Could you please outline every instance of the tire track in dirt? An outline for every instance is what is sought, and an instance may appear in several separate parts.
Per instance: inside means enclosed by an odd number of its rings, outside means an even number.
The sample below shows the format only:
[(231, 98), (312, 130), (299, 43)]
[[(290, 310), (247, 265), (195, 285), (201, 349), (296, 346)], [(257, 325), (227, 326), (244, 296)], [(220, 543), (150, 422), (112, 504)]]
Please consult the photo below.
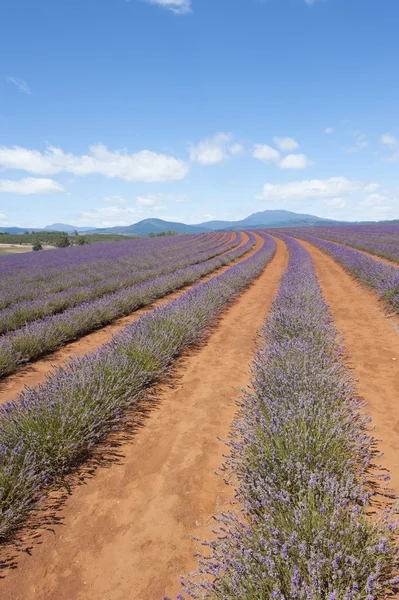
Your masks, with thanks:
[[(117, 320), (111, 324), (96, 330), (62, 347), (58, 350), (20, 368), (12, 374), (0, 379), (0, 405), (16, 398), (26, 386), (31, 387), (44, 382), (48, 373), (52, 371), (54, 367), (60, 365), (66, 360), (86, 354), (111, 340), (113, 336), (126, 326), (136, 320), (145, 313), (173, 300), (195, 286), (214, 277), (230, 267), (226, 266), (220, 268), (205, 276), (193, 284), (183, 287), (128, 315)], [(236, 264), (247, 258), (257, 251), (263, 242), (261, 237), (257, 236), (257, 242), (254, 248), (234, 263)], [(249, 238), (247, 233), (243, 232), (242, 240), (236, 249), (244, 245)], [(237, 233), (233, 232), (224, 243), (228, 243), (236, 238)], [(222, 256), (232, 251), (228, 250), (219, 256)]]
[(314, 261), (316, 270), (323, 293), (332, 313), (336, 327), (344, 337), (344, 344), (349, 356), (349, 365), (354, 369), (354, 373), (358, 380), (357, 390), (367, 404), (365, 409), (372, 419), (372, 423), (375, 427), (374, 437), (381, 440), (378, 448), (385, 453), (379, 462), (390, 472), (391, 478), (390, 486), (399, 493), (399, 419), (398, 402), (399, 380), (399, 319), (395, 316), (387, 316), (382, 303), (374, 293), (360, 284), (345, 271), (335, 260), (308, 242), (297, 240), (309, 251)]
[(31, 554), (21, 553), (17, 559), (18, 569), (7, 571), (0, 585), (1, 598), (5, 600), (159, 600), (166, 594), (172, 596), (180, 592), (179, 576), (196, 568), (196, 545), (189, 536), (209, 537), (208, 526), (214, 513), (230, 500), (232, 492), (214, 472), (223, 461), (224, 445), (216, 436), (226, 439), (236, 410), (235, 401), (239, 394), (238, 389), (248, 384), (250, 379), (249, 367), (254, 355), (256, 335), (264, 322), (288, 259), (285, 243), (276, 239), (277, 249), (275, 257), (256, 281), (226, 310), (203, 346), (177, 361), (174, 383), (160, 386), (159, 403), (149, 414), (130, 442), (123, 445), (123, 459), (111, 465), (98, 467), (93, 477), (75, 489), (57, 514), (63, 524), (49, 531), (43, 527), (39, 546), (34, 544)]

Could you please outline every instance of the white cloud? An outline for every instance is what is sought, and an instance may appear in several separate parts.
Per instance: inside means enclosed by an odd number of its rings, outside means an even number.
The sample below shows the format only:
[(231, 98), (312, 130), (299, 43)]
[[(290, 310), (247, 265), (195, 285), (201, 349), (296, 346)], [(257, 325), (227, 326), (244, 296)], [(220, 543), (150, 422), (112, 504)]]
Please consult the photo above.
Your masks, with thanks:
[(187, 163), (170, 156), (146, 150), (140, 151), (134, 154), (129, 154), (125, 151), (109, 151), (106, 146), (99, 144), (89, 147), (90, 154), (78, 156), (65, 152), (59, 148), (48, 147), (44, 153), (19, 147), (0, 147), (0, 166), (5, 168), (22, 170), (37, 174), (53, 174), (66, 172), (81, 176), (95, 174), (101, 174), (111, 178), (119, 178), (127, 181), (160, 182), (170, 181), (183, 179), (187, 175), (189, 168)]
[(347, 204), (345, 199), (341, 198), (332, 198), (324, 201), (324, 206), (328, 207), (333, 210), (344, 208)]
[(387, 162), (399, 162), (399, 150), (398, 150), (391, 156), (384, 159)]
[(124, 204), (128, 202), (124, 197), (116, 195), (111, 195), (113, 196), (107, 196), (103, 198), (103, 201), (107, 203), (120, 204)]
[(75, 225), (85, 225), (97, 227), (108, 227), (129, 225), (141, 219), (143, 215), (142, 210), (136, 207), (127, 207), (114, 205), (116, 206), (109, 206), (82, 212), (78, 220), (73, 223)]
[(7, 225), (8, 223), (8, 218), (6, 214), (2, 213), (0, 213), (0, 225)]
[(147, 0), (147, 2), (151, 3), (170, 10), (175, 14), (186, 14), (192, 11), (191, 0)]
[(164, 203), (170, 201), (180, 203), (186, 202), (188, 200), (187, 196), (181, 195), (167, 194), (159, 193), (157, 194), (149, 194), (145, 196), (137, 196), (136, 201), (139, 206), (150, 207), (148, 206), (155, 207), (158, 209), (166, 207)]
[(280, 167), (284, 169), (304, 169), (310, 166), (311, 162), (306, 155), (302, 154), (289, 154), (280, 162)]
[(354, 132), (355, 140), (355, 145), (351, 147), (347, 148), (347, 152), (357, 152), (364, 149), (369, 146), (368, 145), (368, 141), (367, 137), (364, 133), (360, 132)]
[(358, 207), (362, 208), (361, 218), (362, 220), (367, 219), (383, 220), (389, 218), (393, 210), (392, 204), (396, 202), (397, 206), (398, 199), (389, 194), (374, 193), (358, 203)]
[(328, 128), (325, 128), (324, 132), (329, 135), (333, 133), (334, 131), (334, 129), (330, 127), (326, 127)]
[(291, 152), (296, 149), (299, 148), (299, 144), (292, 138), (288, 137), (282, 138), (278, 137), (274, 137), (273, 140), (275, 144), (281, 151), (286, 152)]
[(379, 184), (354, 180), (350, 180), (344, 177), (334, 177), (324, 180), (305, 180), (282, 184), (265, 184), (261, 195), (257, 196), (258, 199), (274, 199), (283, 201), (288, 200), (307, 200), (328, 198), (332, 198), (359, 193), (371, 193), (376, 192), (379, 188)]
[(393, 134), (388, 133), (384, 134), (380, 137), (380, 143), (391, 148), (393, 148), (397, 146), (397, 140)]
[(264, 144), (258, 144), (254, 146), (252, 156), (255, 158), (261, 160), (266, 163), (277, 163), (280, 159), (280, 153), (274, 148), (268, 145)]
[(11, 77), (11, 76), (6, 78), (8, 82), (14, 85), (18, 88), (20, 92), (27, 94), (31, 94), (31, 91), (27, 83), (22, 79), (15, 77)]
[(229, 151), (232, 155), (236, 155), (241, 153), (245, 150), (244, 149), (243, 145), (236, 143), (232, 145), (231, 145), (229, 149)]
[(44, 194), (52, 194), (65, 192), (65, 190), (61, 184), (51, 179), (29, 178), (25, 178), (20, 180), (0, 180), (0, 192), (19, 195)]
[(196, 145), (190, 145), (190, 160), (206, 166), (215, 165), (229, 158), (229, 155), (241, 153), (244, 148), (239, 144), (230, 144), (232, 138), (231, 134), (220, 132), (211, 137), (207, 138), (201, 141)]

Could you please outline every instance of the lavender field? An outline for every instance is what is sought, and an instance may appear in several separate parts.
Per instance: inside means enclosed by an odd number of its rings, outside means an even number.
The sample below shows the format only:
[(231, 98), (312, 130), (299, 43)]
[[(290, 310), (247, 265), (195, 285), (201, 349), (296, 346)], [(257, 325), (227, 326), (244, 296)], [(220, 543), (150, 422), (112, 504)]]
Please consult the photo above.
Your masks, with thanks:
[[(0, 377), (0, 493), (0, 541), (3, 547), (13, 543), (36, 509), (46, 505), (48, 494), (63, 487), (94, 455), (110, 448), (110, 436), (120, 434), (136, 416), (135, 410), (163, 383), (180, 372), (176, 387), (184, 387), (185, 363), (181, 356), (197, 356), (201, 363), (201, 349), (234, 334), (236, 353), (242, 343), (250, 344), (251, 366), (241, 365), (248, 384), (242, 385), (221, 472), (232, 489), (232, 506), (217, 512), (218, 496), (206, 504), (213, 507), (206, 520), (214, 519), (212, 540), (205, 540), (196, 572), (183, 577), (178, 598), (220, 600), (379, 600), (397, 592), (398, 570), (396, 490), (390, 487), (388, 470), (379, 466), (381, 440), (373, 434), (371, 415), (357, 388), (359, 376), (329, 302), (332, 298), (321, 274), (320, 256), (328, 255), (347, 285), (372, 291), (371, 306), (387, 321), (399, 311), (399, 265), (382, 258), (381, 247), (399, 248), (399, 227), (340, 226), (190, 235), (127, 241), (56, 250), (0, 260)], [(7, 386), (18, 380), (21, 366), (56, 350), (143, 308), (149, 309), (116, 331), (110, 341), (52, 364), (37, 383), (21, 386), (14, 398), (7, 397)], [(260, 312), (269, 280), (276, 286), (258, 337), (246, 341), (240, 315), (252, 289), (258, 300), (250, 310)], [(201, 368), (205, 382), (190, 376), (187, 394), (195, 394), (198, 386), (215, 399), (215, 421), (220, 401), (216, 384), (206, 378), (209, 362)], [(180, 512), (199, 509), (191, 495), (192, 478), (183, 485)], [(174, 468), (169, 457), (165, 480), (179, 482), (187, 455), (181, 455)], [(207, 458), (213, 447), (202, 422), (205, 447), (193, 447), (194, 456)], [(182, 408), (173, 414), (172, 425), (185, 431), (184, 419), (197, 419)], [(396, 402), (380, 374), (375, 377), (385, 396)], [(162, 527), (168, 527), (168, 502), (159, 516)], [(399, 346), (398, 331), (392, 330), (392, 355)], [(209, 466), (205, 459), (196, 479), (207, 477)], [(195, 534), (192, 520), (183, 528), (184, 536)], [(229, 310), (236, 305), (238, 314), (229, 322)], [(218, 370), (218, 354), (215, 346), (213, 371)], [(145, 528), (136, 533), (145, 545)], [(394, 469), (395, 451), (388, 466)], [(361, 335), (368, 335), (366, 320)], [(141, 477), (136, 465), (133, 477)], [(163, 297), (162, 305), (150, 306)]]

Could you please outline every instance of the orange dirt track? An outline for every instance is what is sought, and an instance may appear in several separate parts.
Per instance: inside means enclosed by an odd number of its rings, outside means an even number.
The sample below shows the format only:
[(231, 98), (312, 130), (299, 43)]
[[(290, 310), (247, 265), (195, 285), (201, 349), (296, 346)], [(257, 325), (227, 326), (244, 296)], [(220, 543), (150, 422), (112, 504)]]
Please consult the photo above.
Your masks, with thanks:
[[(3, 571), (4, 579), (0, 581), (0, 597), (5, 600), (159, 600), (166, 594), (172, 596), (180, 591), (179, 576), (195, 569), (195, 545), (190, 536), (197, 535), (207, 537), (212, 515), (229, 500), (231, 491), (214, 472), (223, 461), (224, 445), (217, 437), (227, 438), (234, 414), (238, 389), (250, 383), (249, 366), (254, 354), (256, 334), (263, 324), (287, 262), (287, 249), (279, 239), (276, 256), (260, 277), (224, 313), (202, 347), (179, 360), (176, 366), (173, 384), (160, 386), (157, 404), (142, 421), (129, 441), (124, 441), (119, 449), (123, 457), (117, 461), (99, 466), (93, 475), (73, 490), (56, 514), (58, 523), (41, 528), (39, 538), (32, 541), (32, 533), (27, 532), (22, 545), (31, 546), (28, 552), (16, 553), (15, 568)], [(6, 560), (14, 549), (3, 550), (0, 560)]]
[[(222, 267), (202, 278), (197, 282), (165, 296), (125, 317), (119, 319), (113, 323), (84, 336), (64, 346), (58, 350), (19, 369), (11, 375), (0, 379), (0, 404), (3, 404), (17, 397), (20, 392), (27, 386), (34, 386), (45, 381), (47, 373), (55, 366), (61, 365), (66, 360), (83, 355), (88, 352), (96, 349), (103, 344), (111, 340), (113, 336), (127, 325), (138, 319), (142, 314), (151, 310), (155, 307), (159, 307), (181, 295), (199, 283), (212, 278), (224, 271), (227, 267)], [(258, 235), (256, 247), (238, 260), (235, 264), (247, 258), (257, 250), (262, 242)], [(226, 238), (223, 244), (233, 241), (238, 235), (234, 232)], [(243, 232), (242, 240), (237, 248), (245, 244), (249, 239), (247, 233)]]
[(374, 293), (361, 285), (330, 257), (310, 244), (299, 239), (297, 240), (309, 251), (315, 263), (316, 270), (323, 293), (332, 313), (337, 329), (344, 337), (344, 344), (349, 356), (349, 364), (354, 370), (354, 374), (358, 381), (357, 390), (367, 404), (365, 409), (372, 419), (372, 423), (375, 427), (374, 437), (382, 440), (377, 447), (384, 452), (383, 458), (378, 460), (391, 474), (391, 486), (398, 494), (399, 490), (399, 419), (398, 402), (399, 380), (399, 319), (395, 316), (388, 316), (384, 310), (384, 306)]

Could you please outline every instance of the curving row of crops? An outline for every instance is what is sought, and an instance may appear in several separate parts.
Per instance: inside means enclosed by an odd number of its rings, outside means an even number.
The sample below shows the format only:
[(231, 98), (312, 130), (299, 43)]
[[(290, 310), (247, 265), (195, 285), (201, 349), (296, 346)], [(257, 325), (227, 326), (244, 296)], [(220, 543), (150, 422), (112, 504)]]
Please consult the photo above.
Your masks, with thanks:
[(159, 379), (182, 349), (202, 339), (217, 315), (249, 284), (259, 275), (274, 255), (276, 244), (270, 237), (264, 235), (264, 243), (254, 254), (211, 279), (196, 286), (168, 304), (147, 313), (116, 335), (113, 340), (96, 351), (75, 359), (56, 369), (40, 387), (26, 389), (17, 400), (0, 408), (0, 538), (4, 539), (20, 522), (43, 494), (49, 485), (77, 467), (90, 453), (94, 447), (105, 439), (109, 432), (126, 419), (126, 409), (132, 408), (148, 386), (152, 385)]
[(393, 573), (396, 562), (392, 528), (387, 515), (377, 514), (369, 518), (371, 500), (370, 467), (375, 447), (367, 429), (367, 420), (361, 417), (352, 378), (343, 358), (328, 308), (323, 298), (310, 255), (296, 240), (286, 239), (290, 254), (289, 263), (262, 334), (262, 345), (253, 365), (253, 391), (244, 396), (231, 445), (231, 458), (227, 467), (238, 477), (238, 500), (242, 510), (242, 517), (229, 513), (218, 517), (217, 540), (209, 543), (196, 577), (184, 582), (184, 591), (188, 597), (227, 600), (299, 599), (304, 600), (371, 600), (384, 597), (399, 580)]
[(256, 241), (254, 234), (249, 234), (248, 241), (230, 252), (201, 262), (195, 262), (195, 257), (191, 258), (194, 264), (153, 277), (138, 284), (90, 301), (84, 302), (61, 313), (31, 322), (21, 328), (0, 337), (0, 377), (11, 374), (22, 364), (40, 357), (59, 348), (69, 342), (106, 325), (143, 307), (168, 294), (196, 281), (219, 268), (229, 264), (241, 257), (252, 248)]
[(311, 243), (335, 259), (347, 271), (359, 281), (375, 291), (382, 300), (386, 302), (389, 308), (399, 312), (399, 269), (395, 266), (383, 263), (353, 248), (311, 236), (302, 233), (299, 237), (302, 239)]
[[(341, 226), (319, 227), (307, 228), (308, 234), (313, 235), (315, 237), (337, 242), (395, 262), (399, 262), (399, 243), (398, 239), (399, 231), (399, 225), (377, 225), (369, 226), (354, 225), (350, 226)], [(295, 236), (301, 237), (304, 228), (293, 228), (288, 231)]]
[[(23, 275), (11, 259), (8, 268), (8, 276), (3, 275), (0, 284), (0, 332), (13, 329), (35, 318), (58, 312), (78, 303), (113, 292), (156, 275), (209, 259), (232, 248), (240, 243), (241, 233), (236, 239), (230, 239), (193, 236), (185, 243), (180, 237), (162, 245), (151, 240), (141, 245), (135, 241), (117, 244), (119, 252), (111, 247), (107, 256), (100, 244), (92, 247), (98, 249), (98, 253), (88, 252), (87, 258), (81, 248), (72, 248), (76, 255), (72, 254), (69, 263), (62, 265), (62, 254), (64, 250), (56, 250), (61, 264), (52, 272), (51, 265), (54, 261), (55, 256), (50, 256), (49, 265), (44, 261), (39, 261), (36, 254), (29, 254), (29, 260), (25, 259), (26, 267)], [(82, 265), (82, 255), (86, 259)]]

